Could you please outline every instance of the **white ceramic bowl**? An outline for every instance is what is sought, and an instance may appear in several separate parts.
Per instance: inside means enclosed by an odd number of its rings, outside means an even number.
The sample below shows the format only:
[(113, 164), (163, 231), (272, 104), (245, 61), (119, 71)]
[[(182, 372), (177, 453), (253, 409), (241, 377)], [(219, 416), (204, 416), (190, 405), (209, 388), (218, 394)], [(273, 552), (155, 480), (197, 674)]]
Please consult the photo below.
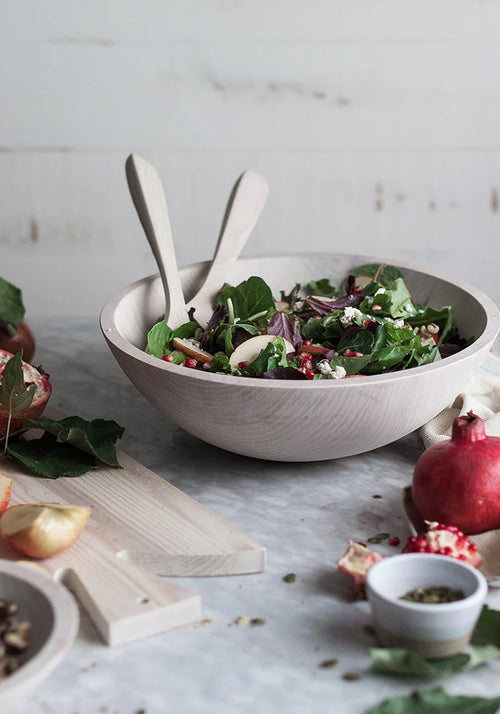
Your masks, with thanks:
[[(486, 598), (488, 587), (484, 576), (476, 569), (456, 559), (439, 555), (414, 553), (393, 556), (381, 560), (369, 570), (366, 581), (368, 599), (371, 607), (379, 641), (386, 647), (406, 647), (430, 659), (441, 659), (458, 653), (468, 644)], [(449, 603), (431, 604), (416, 603), (398, 599), (416, 587), (444, 586), (457, 590), (462, 590), (466, 598)]]
[(23, 663), (16, 672), (0, 680), (0, 710), (2, 714), (18, 703), (51, 672), (67, 653), (77, 635), (79, 623), (79, 613), (75, 601), (63, 586), (52, 580), (50, 576), (36, 570), (36, 566), (25, 565), (0, 559), (0, 598), (15, 602), (19, 605), (18, 620), (29, 620), (33, 624), (30, 636), (31, 644), (23, 656)]
[[(421, 426), (453, 400), (470, 378), (492, 345), (500, 326), (498, 309), (487, 296), (469, 285), (398, 264), (415, 301), (437, 307), (452, 305), (460, 332), (466, 337), (475, 336), (475, 342), (460, 353), (435, 363), (401, 372), (343, 380), (297, 381), (262, 380), (213, 374), (166, 363), (144, 352), (147, 332), (164, 312), (164, 300), (159, 276), (149, 276), (123, 289), (107, 302), (101, 313), (101, 329), (118, 363), (138, 390), (166, 416), (200, 439), (232, 452), (265, 459), (284, 461), (315, 461), (347, 456), (368, 451), (391, 442)], [(296, 284), (328, 276), (337, 287), (350, 269), (362, 264), (379, 260), (357, 255), (326, 254), (281, 256), (241, 259), (233, 267), (226, 281), (235, 284), (252, 275), (262, 276), (268, 283), (278, 299), (281, 290), (290, 291)], [(180, 270), (186, 299), (190, 299), (197, 290), (208, 268), (208, 263), (197, 263)]]

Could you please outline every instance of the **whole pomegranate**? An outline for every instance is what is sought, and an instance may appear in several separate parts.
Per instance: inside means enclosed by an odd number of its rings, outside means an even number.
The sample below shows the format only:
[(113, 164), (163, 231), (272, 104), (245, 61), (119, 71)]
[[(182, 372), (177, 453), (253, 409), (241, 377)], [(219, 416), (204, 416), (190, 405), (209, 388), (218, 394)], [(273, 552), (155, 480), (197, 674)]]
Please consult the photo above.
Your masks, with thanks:
[(432, 446), (422, 454), (415, 467), (412, 484), (412, 496), (417, 513), (422, 520), (453, 524), (467, 534), (477, 534), (490, 530), (500, 528), (500, 438), (486, 436), (482, 419), (470, 411), (467, 415), (457, 417), (453, 423), (451, 440)]
[[(10, 426), (10, 433), (14, 432), (21, 428), (24, 418), (37, 419), (43, 412), (50, 396), (52, 388), (48, 376), (31, 365), (23, 361), (22, 365), (25, 384), (35, 384), (36, 388), (32, 403), (26, 411), (12, 415)], [(6, 435), (9, 416), (9, 411), (0, 403), (0, 439)], [(0, 383), (2, 379), (2, 374), (6, 363), (13, 357), (12, 353), (0, 349)]]
[(479, 567), (482, 562), (482, 558), (478, 551), (477, 547), (457, 526), (451, 526), (439, 523), (428, 523), (428, 529), (425, 533), (415, 536), (410, 536), (407, 541), (401, 553), (432, 553), (452, 557), (464, 561), (474, 567)]
[(22, 351), (23, 360), (30, 363), (34, 357), (35, 349), (35, 340), (32, 332), (28, 325), (24, 322), (18, 324), (16, 331), (9, 325), (0, 320), (0, 349), (5, 350), (11, 353), (16, 353)]

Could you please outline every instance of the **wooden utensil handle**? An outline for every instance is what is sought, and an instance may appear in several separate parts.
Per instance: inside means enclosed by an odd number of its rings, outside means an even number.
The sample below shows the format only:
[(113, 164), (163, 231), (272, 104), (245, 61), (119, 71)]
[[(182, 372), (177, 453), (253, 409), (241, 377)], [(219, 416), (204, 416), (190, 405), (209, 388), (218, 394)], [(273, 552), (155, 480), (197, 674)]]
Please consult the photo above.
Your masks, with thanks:
[(164, 289), (166, 301), (165, 312), (166, 320), (171, 328), (175, 328), (188, 321), (188, 317), (182, 288), (177, 265), (173, 240), (167, 206), (162, 184), (159, 174), (153, 166), (137, 155), (130, 155), (126, 161), (126, 175), (132, 199), (158, 266)]

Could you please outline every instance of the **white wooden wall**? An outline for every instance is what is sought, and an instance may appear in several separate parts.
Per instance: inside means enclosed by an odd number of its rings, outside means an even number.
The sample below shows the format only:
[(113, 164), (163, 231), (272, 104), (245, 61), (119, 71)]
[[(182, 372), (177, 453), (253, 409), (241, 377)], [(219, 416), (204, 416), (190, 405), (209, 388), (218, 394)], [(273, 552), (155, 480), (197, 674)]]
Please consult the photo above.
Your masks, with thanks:
[(126, 189), (123, 166), (127, 154), (137, 152), (157, 165), (164, 180), (180, 264), (210, 258), (231, 185), (244, 168), (255, 168), (267, 178), (272, 191), (264, 214), (244, 253), (335, 250), (361, 252), (415, 263), (462, 278), (482, 288), (500, 304), (499, 262), (500, 192), (500, 0), (2, 0), (0, 7), (0, 274), (23, 287), (28, 312), (96, 315), (105, 300), (121, 286), (156, 270)]

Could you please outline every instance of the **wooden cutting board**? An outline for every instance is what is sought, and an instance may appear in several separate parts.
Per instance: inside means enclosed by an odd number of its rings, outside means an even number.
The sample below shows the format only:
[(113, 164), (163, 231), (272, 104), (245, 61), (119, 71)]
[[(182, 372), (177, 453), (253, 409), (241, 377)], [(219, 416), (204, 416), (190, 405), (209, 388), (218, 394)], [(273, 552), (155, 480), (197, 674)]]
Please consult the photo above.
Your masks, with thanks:
[[(216, 576), (261, 572), (265, 567), (266, 553), (264, 547), (122, 452), (117, 452), (122, 469), (101, 467), (78, 478), (61, 478), (54, 480), (36, 477), (13, 460), (0, 460), (0, 470), (14, 480), (10, 503), (57, 502), (91, 505), (93, 509), (88, 525), (76, 543), (65, 552), (40, 562), (52, 575), (70, 588), (88, 612), (107, 644), (117, 645), (201, 620), (201, 601), (198, 595), (158, 576)], [(19, 555), (0, 538), (0, 557), (19, 560)]]

